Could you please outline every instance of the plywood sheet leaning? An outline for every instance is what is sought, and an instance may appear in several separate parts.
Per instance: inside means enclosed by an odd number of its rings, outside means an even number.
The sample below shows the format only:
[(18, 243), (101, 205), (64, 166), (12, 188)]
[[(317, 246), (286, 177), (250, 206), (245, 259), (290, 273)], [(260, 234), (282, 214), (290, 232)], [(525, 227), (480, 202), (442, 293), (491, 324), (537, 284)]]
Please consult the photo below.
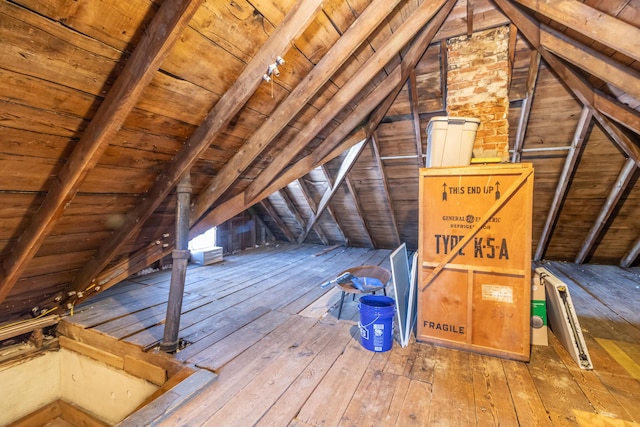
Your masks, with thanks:
[(533, 168), (529, 163), (443, 168), (425, 168), (420, 171), (419, 266), (417, 340), (425, 342), (528, 362), (530, 355), (531, 242), (532, 195), (533, 191)]

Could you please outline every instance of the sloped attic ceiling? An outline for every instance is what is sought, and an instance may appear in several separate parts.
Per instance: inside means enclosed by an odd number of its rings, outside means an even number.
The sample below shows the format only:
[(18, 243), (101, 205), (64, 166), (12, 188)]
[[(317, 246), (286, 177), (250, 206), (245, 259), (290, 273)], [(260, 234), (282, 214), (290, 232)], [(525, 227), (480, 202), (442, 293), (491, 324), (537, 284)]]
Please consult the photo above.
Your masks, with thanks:
[[(189, 171), (194, 195), (191, 224), (193, 235), (257, 204), (255, 211), (291, 223), (281, 206), (299, 206), (298, 230), (289, 230), (292, 240), (317, 239), (324, 242), (392, 248), (403, 240), (415, 247), (417, 231), (417, 169), (426, 150), (425, 124), (435, 115), (444, 115), (446, 68), (441, 50), (449, 38), (499, 26), (511, 27), (510, 140), (514, 161), (532, 161), (536, 169), (535, 246), (540, 257), (634, 263), (640, 250), (637, 177), (640, 122), (638, 86), (640, 5), (633, 1), (384, 0), (220, 1), (72, 1), (0, 0), (0, 112), (3, 143), (0, 149), (0, 255), (0, 321), (42, 308), (64, 308), (152, 263), (171, 250), (175, 203), (174, 186)], [(269, 82), (262, 78), (279, 56), (285, 60)]]

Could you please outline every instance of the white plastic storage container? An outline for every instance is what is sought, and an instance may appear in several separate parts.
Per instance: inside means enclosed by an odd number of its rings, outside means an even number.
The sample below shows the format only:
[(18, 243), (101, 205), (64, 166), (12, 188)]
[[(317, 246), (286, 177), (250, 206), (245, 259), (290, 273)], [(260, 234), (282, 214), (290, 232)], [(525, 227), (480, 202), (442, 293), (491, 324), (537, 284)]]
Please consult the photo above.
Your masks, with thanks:
[(428, 141), (427, 148), (426, 167), (433, 167), (464, 166), (469, 165), (471, 160), (476, 133), (480, 120), (475, 118), (461, 117), (433, 117), (429, 122), (427, 129)]

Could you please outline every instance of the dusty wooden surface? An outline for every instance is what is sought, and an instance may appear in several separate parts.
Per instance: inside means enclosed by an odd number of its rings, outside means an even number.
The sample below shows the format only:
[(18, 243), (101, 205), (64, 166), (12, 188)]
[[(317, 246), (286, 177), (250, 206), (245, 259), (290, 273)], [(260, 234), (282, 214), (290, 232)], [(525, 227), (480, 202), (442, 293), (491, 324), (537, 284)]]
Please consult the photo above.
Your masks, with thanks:
[[(174, 356), (177, 361), (215, 372), (219, 376), (180, 406), (156, 419), (162, 425), (289, 425), (312, 426), (357, 425), (533, 425), (635, 425), (640, 422), (640, 378), (640, 320), (636, 308), (640, 270), (567, 263), (544, 264), (568, 285), (594, 365), (594, 371), (581, 371), (551, 332), (549, 346), (532, 346), (531, 362), (526, 363), (420, 343), (413, 341), (404, 349), (395, 342), (391, 351), (378, 354), (367, 350), (358, 342), (358, 304), (347, 298), (340, 322), (336, 318), (339, 293), (318, 286), (350, 266), (365, 264), (387, 265), (389, 251), (338, 247), (329, 252), (324, 246), (280, 244), (276, 247), (252, 249), (225, 258), (224, 262), (208, 266), (189, 266), (180, 336), (192, 343)], [(65, 319), (66, 329), (85, 339), (93, 333), (101, 337), (92, 344), (105, 343), (111, 334), (117, 342), (109, 347), (151, 347), (161, 336), (170, 274), (169, 270), (126, 280), (95, 300), (78, 307), (75, 315)]]

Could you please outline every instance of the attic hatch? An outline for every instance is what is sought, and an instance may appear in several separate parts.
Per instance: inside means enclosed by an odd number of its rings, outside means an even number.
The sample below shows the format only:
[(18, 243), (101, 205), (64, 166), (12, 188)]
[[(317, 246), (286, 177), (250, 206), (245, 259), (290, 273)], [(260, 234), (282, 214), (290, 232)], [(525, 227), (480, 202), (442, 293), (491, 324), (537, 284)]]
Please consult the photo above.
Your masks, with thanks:
[(75, 328), (56, 315), (16, 322), (0, 330), (0, 382), (5, 393), (0, 401), (0, 426), (78, 426), (145, 425), (147, 420), (160, 419), (165, 413), (157, 411), (157, 405), (168, 410), (194, 395), (203, 387), (215, 380), (216, 375), (208, 371), (193, 369), (161, 354), (152, 354), (123, 345), (116, 340)]

